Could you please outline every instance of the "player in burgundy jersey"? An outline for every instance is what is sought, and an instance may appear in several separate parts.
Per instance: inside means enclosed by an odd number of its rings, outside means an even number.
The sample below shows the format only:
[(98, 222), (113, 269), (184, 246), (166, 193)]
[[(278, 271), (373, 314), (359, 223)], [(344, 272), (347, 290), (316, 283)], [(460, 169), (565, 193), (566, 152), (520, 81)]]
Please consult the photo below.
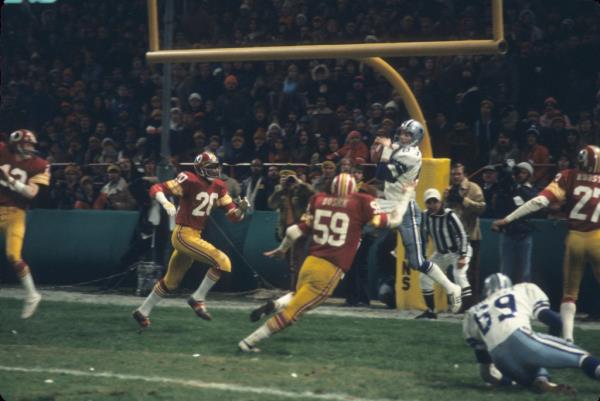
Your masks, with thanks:
[(370, 224), (376, 227), (395, 227), (400, 224), (402, 216), (393, 212), (389, 215), (379, 212), (375, 198), (369, 195), (355, 192), (357, 183), (350, 174), (342, 173), (335, 177), (331, 186), (331, 194), (317, 193), (311, 197), (306, 214), (301, 223), (291, 226), (287, 229), (285, 238), (277, 249), (264, 253), (269, 257), (277, 256), (282, 257), (295, 240), (311, 232), (312, 236), (307, 257), (300, 271), (296, 291), (285, 295), (275, 301), (271, 301), (252, 312), (250, 320), (255, 321), (264, 315), (279, 311), (264, 324), (238, 344), (239, 349), (245, 352), (258, 352), (257, 343), (286, 328), (296, 321), (301, 314), (316, 307), (330, 296), (345, 272), (349, 270), (359, 245), (362, 226)]
[(29, 267), (22, 257), (22, 250), (25, 233), (26, 210), (34, 197), (38, 194), (40, 185), (48, 186), (50, 181), (49, 165), (47, 161), (35, 156), (35, 146), (37, 142), (35, 136), (30, 130), (20, 129), (10, 134), (8, 144), (0, 141), (0, 231), (5, 237), (7, 258), (19, 277), (26, 292), (25, 300), (21, 316), (24, 320), (34, 314), (41, 299), (40, 293), (36, 290)]
[[(231, 221), (237, 222), (242, 220), (249, 203), (244, 199), (237, 207), (227, 192), (226, 184), (220, 179), (220, 166), (216, 157), (213, 153), (206, 151), (197, 156), (194, 162), (195, 173), (189, 172), (182, 172), (174, 179), (152, 186), (150, 190), (150, 196), (160, 203), (170, 216), (176, 216), (176, 225), (172, 235), (173, 250), (165, 276), (154, 286), (153, 290), (139, 308), (134, 311), (133, 316), (141, 327), (146, 329), (150, 324), (149, 315), (154, 306), (166, 295), (177, 288), (185, 274), (195, 260), (208, 265), (209, 269), (199, 287), (188, 299), (188, 303), (199, 317), (205, 320), (213, 319), (205, 307), (205, 296), (225, 272), (231, 272), (231, 263), (228, 256), (200, 237), (214, 206), (223, 208)], [(166, 196), (174, 196), (179, 198), (179, 206), (178, 210)]]
[(563, 323), (563, 339), (573, 342), (573, 327), (579, 288), (586, 264), (591, 263), (595, 277), (600, 283), (600, 147), (593, 145), (588, 145), (581, 150), (578, 155), (578, 165), (576, 169), (568, 169), (557, 174), (554, 180), (538, 195), (521, 206), (503, 219), (494, 222), (491, 228), (496, 230), (517, 219), (548, 206), (552, 202), (565, 202), (567, 207), (569, 231), (566, 241), (566, 249), (563, 267), (563, 296), (560, 310)]

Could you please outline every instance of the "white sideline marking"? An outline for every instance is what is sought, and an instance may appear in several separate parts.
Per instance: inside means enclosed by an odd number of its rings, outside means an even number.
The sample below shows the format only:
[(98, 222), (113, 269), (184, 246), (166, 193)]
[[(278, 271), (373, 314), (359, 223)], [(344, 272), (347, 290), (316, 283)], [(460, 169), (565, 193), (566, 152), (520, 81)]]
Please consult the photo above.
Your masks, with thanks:
[[(374, 399), (360, 398), (341, 393), (315, 393), (310, 391), (296, 392), (287, 391), (275, 388), (263, 387), (255, 387), (235, 384), (211, 382), (207, 382), (196, 380), (186, 380), (156, 376), (145, 376), (125, 374), (121, 374), (109, 372), (91, 372), (67, 369), (45, 368), (36, 367), (32, 368), (0, 365), (0, 371), (31, 373), (36, 373), (59, 374), (81, 377), (104, 378), (155, 383), (169, 384), (190, 387), (212, 390), (228, 391), (246, 394), (250, 393), (264, 395), (270, 395), (295, 399), (300, 398), (310, 398), (320, 400), (345, 401), (395, 401), (388, 399)], [(394, 400), (397, 401), (408, 401), (406, 400)]]

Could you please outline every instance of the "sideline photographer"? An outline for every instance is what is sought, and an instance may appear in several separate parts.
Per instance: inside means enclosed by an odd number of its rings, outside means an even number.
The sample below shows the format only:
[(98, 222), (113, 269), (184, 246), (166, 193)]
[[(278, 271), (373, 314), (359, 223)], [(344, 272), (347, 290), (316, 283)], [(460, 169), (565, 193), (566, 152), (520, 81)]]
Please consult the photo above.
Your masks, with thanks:
[[(468, 280), (471, 284), (472, 288), (472, 297), (470, 302), (477, 302), (479, 295), (479, 253), (481, 238), (481, 234), (479, 216), (483, 214), (486, 208), (486, 204), (482, 189), (479, 185), (471, 181), (466, 177), (465, 166), (460, 163), (456, 163), (451, 168), (450, 174), (451, 186), (446, 189), (444, 195), (444, 201), (448, 208), (452, 209), (457, 215), (461, 221), (469, 238), (469, 243), (473, 251), (469, 265), (468, 276)], [(467, 308), (471, 305), (464, 305), (463, 308)]]
[[(506, 225), (500, 233), (499, 248), (500, 272), (510, 277), (514, 283), (525, 282), (531, 282), (532, 235), (533, 227), (529, 219), (525, 217)], [(515, 164), (512, 159), (508, 159), (504, 164), (497, 168), (499, 189), (496, 196), (496, 210), (500, 216), (506, 216), (523, 204), (537, 195), (537, 191), (530, 182), (534, 172), (533, 168), (530, 163), (526, 162)]]
[[(279, 174), (280, 178), (279, 183), (269, 198), (268, 203), (270, 208), (279, 212), (279, 222), (276, 234), (278, 240), (281, 241), (285, 236), (285, 232), (288, 227), (299, 222), (307, 207), (309, 199), (315, 192), (311, 185), (301, 180), (297, 175), (295, 171), (288, 169), (282, 169)], [(287, 257), (290, 273), (290, 289), (295, 289), (297, 275), (305, 257), (306, 239), (302, 238), (295, 242), (288, 252)]]

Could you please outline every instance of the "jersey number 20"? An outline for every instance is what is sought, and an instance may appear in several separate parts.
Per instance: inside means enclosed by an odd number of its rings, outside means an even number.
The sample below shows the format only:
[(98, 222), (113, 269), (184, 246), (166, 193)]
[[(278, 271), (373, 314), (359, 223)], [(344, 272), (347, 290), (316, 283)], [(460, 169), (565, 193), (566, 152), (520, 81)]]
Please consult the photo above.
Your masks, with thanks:
[(328, 210), (317, 209), (315, 215), (313, 226), (314, 235), (313, 236), (313, 240), (318, 244), (323, 245), (327, 244), (334, 247), (340, 247), (345, 243), (350, 221), (349, 216), (343, 212), (335, 212)]
[(201, 192), (197, 194), (196, 199), (200, 203), (197, 207), (193, 209), (192, 214), (194, 216), (209, 216), (214, 203), (218, 198), (218, 194), (213, 192), (209, 194), (206, 192)]

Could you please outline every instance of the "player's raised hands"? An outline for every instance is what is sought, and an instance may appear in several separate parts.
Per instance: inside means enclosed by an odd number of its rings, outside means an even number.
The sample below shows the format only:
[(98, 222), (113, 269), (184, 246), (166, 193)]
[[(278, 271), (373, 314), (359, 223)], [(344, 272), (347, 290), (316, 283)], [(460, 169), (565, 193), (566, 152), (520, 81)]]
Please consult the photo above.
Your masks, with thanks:
[(175, 205), (172, 203), (168, 201), (161, 204), (169, 216), (175, 216), (177, 211)]

